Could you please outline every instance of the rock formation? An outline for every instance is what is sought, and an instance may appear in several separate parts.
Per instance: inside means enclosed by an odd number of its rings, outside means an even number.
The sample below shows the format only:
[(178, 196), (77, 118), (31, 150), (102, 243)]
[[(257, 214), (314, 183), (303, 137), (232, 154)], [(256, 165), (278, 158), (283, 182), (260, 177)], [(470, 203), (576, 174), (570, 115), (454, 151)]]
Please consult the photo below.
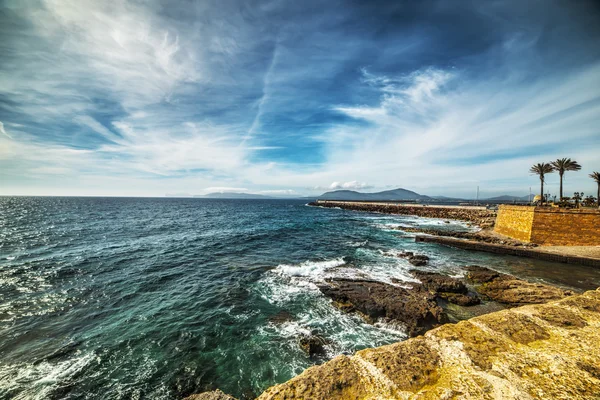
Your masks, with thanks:
[(360, 351), (353, 356), (339, 356), (324, 364), (310, 368), (288, 382), (271, 387), (260, 396), (258, 400), (303, 399), (459, 399), (598, 399), (600, 384), (600, 291), (589, 292), (541, 305), (532, 305), (500, 311), (432, 330), (421, 336), (391, 345)]
[(380, 318), (399, 321), (405, 325), (409, 336), (414, 336), (420, 334), (433, 327), (446, 322), (445, 314), (437, 303), (435, 294), (426, 290), (420, 285), (416, 285), (411, 289), (407, 289), (377, 281), (361, 280), (353, 280), (341, 278), (333, 278), (318, 286), (322, 293), (334, 300), (334, 305), (346, 312), (358, 312), (365, 316), (371, 323)]
[(516, 306), (528, 304), (537, 304), (570, 296), (573, 292), (540, 283), (531, 283), (517, 278), (511, 275), (500, 273), (483, 267), (475, 266), (466, 267), (467, 272), (466, 276), (468, 281), (480, 285), (475, 287), (479, 293), (495, 301), (512, 306)]

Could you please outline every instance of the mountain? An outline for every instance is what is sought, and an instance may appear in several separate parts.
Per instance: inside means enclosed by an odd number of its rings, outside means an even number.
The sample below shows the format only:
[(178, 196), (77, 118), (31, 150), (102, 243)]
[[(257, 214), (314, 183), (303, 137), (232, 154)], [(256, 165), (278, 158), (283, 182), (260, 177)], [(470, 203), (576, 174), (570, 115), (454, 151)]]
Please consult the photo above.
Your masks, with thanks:
[(216, 193), (211, 193), (204, 195), (195, 195), (194, 198), (201, 198), (222, 199), (271, 199), (272, 197), (256, 194), (247, 193), (227, 192), (214, 192)]
[(431, 198), (427, 196), (421, 195), (415, 192), (400, 188), (396, 189), (372, 193), (364, 193), (348, 190), (338, 190), (325, 193), (318, 197), (319, 200), (336, 200), (359, 201), (363, 201), (368, 200), (372, 201), (383, 200), (431, 200)]

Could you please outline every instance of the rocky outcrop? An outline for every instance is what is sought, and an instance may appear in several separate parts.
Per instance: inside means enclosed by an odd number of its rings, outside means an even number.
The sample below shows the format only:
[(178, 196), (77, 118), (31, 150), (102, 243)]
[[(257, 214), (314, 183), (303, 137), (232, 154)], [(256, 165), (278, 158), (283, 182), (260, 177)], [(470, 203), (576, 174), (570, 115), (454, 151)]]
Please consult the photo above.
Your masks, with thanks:
[(288, 382), (269, 388), (260, 396), (258, 400), (301, 399), (508, 399), (596, 399), (600, 385), (600, 348), (597, 344), (600, 340), (600, 291), (591, 291), (546, 304), (525, 306), (492, 313), (454, 324), (448, 324), (413, 339), (382, 347), (360, 351), (353, 356), (339, 356), (324, 364), (310, 368)]
[(427, 290), (436, 293), (437, 296), (451, 303), (463, 306), (472, 306), (480, 303), (480, 299), (474, 294), (469, 293), (469, 290), (463, 281), (458, 279), (437, 273), (414, 270), (410, 270), (411, 274), (421, 281), (422, 286)]
[(500, 273), (483, 267), (475, 266), (466, 267), (467, 272), (466, 276), (469, 281), (480, 285), (475, 287), (479, 293), (494, 301), (512, 306), (516, 306), (528, 304), (538, 304), (567, 297), (573, 295), (573, 292), (555, 287), (539, 283), (531, 283), (517, 278), (511, 275)]
[(366, 317), (368, 321), (373, 322), (380, 318), (398, 321), (405, 325), (409, 336), (414, 336), (420, 334), (433, 327), (446, 322), (446, 317), (443, 311), (436, 301), (436, 295), (425, 289), (420, 285), (415, 285), (411, 290), (377, 281), (361, 280), (354, 280), (339, 278), (333, 278), (318, 286), (322, 293), (333, 300), (333, 304), (342, 310), (348, 312), (357, 312)]
[(320, 356), (326, 354), (326, 346), (330, 344), (330, 341), (324, 338), (317, 333), (319, 332), (311, 332), (310, 334), (300, 337), (299, 342), (300, 347), (311, 357)]
[(458, 220), (467, 221), (478, 225), (482, 227), (493, 227), (495, 222), (496, 212), (494, 211), (481, 208), (467, 207), (452, 207), (398, 204), (391, 203), (373, 202), (330, 201), (316, 201), (308, 204), (314, 206), (345, 209), (359, 211), (376, 212), (389, 214), (412, 215), (423, 217)]
[(183, 400), (236, 400), (235, 398), (231, 396), (224, 393), (218, 389), (217, 390), (209, 392), (205, 392), (200, 394), (195, 394), (187, 397)]

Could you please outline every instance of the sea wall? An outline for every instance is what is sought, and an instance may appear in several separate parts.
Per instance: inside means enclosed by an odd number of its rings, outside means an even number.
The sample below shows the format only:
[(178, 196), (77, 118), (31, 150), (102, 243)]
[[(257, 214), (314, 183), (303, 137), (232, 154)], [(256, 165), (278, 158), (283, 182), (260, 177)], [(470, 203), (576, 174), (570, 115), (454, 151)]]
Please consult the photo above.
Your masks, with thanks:
[(489, 314), (434, 329), (421, 336), (391, 345), (359, 351), (353, 356), (341, 355), (322, 365), (309, 368), (300, 375), (285, 383), (271, 387), (260, 396), (259, 400), (308, 399), (445, 399), (458, 398), (491, 399), (597, 399), (600, 383), (600, 348), (597, 344), (600, 340), (600, 289), (545, 304), (520, 307)]
[(494, 230), (499, 233), (517, 239), (542, 245), (561, 246), (589, 246), (600, 245), (600, 211), (591, 209), (569, 209), (500, 205)]
[(430, 236), (418, 235), (414, 238), (416, 242), (423, 242), (436, 243), (452, 247), (475, 251), (479, 251), (507, 255), (532, 258), (542, 260), (569, 264), (584, 265), (600, 268), (600, 259), (581, 256), (542, 251), (543, 247), (531, 248), (522, 246), (500, 245), (502, 244), (488, 243), (479, 241), (458, 239), (448, 237)]
[(498, 211), (494, 230), (499, 233), (522, 241), (529, 242), (531, 238), (535, 207), (525, 206), (514, 206), (500, 205)]
[(496, 216), (496, 212), (492, 210), (488, 210), (484, 207), (435, 206), (423, 205), (411, 205), (381, 202), (363, 202), (341, 201), (331, 201), (317, 200), (309, 205), (332, 208), (339, 208), (357, 211), (376, 212), (389, 214), (412, 215), (423, 217), (459, 220), (466, 221), (485, 227), (489, 227), (493, 226)]

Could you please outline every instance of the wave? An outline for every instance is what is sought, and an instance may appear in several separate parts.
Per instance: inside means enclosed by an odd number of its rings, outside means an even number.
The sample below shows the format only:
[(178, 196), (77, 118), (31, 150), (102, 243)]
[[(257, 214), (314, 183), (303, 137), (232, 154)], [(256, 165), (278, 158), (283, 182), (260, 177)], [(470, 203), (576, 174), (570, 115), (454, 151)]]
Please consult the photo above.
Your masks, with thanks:
[(10, 398), (17, 399), (44, 399), (53, 398), (53, 392), (58, 389), (67, 382), (71, 381), (92, 362), (97, 358), (93, 354), (89, 353), (63, 361), (57, 362), (50, 362), (46, 361), (36, 364), (28, 364), (4, 365), (0, 366), (0, 398), (5, 394)]
[(273, 271), (282, 274), (290, 276), (298, 276), (313, 277), (317, 278), (323, 275), (324, 272), (329, 269), (338, 267), (345, 264), (343, 257), (339, 257), (332, 260), (316, 261), (307, 261), (297, 265), (282, 264), (277, 266)]

